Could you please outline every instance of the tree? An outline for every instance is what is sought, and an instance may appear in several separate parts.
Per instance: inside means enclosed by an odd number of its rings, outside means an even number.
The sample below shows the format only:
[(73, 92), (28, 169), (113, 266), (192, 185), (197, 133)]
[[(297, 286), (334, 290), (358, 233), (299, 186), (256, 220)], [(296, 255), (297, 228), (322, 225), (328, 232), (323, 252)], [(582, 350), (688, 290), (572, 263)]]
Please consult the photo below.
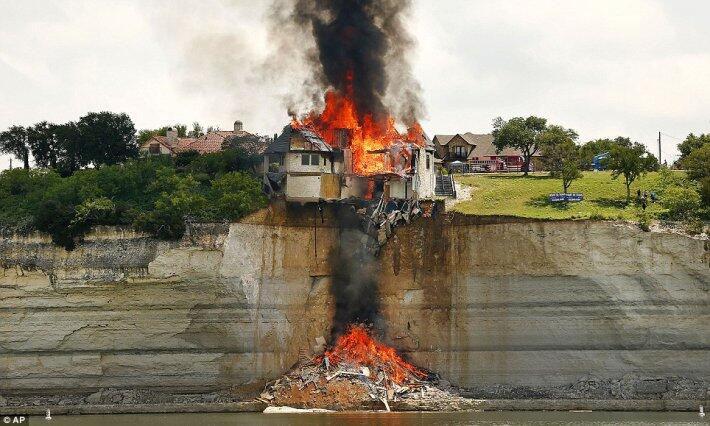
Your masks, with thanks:
[(54, 134), (56, 141), (57, 153), (56, 151), (57, 161), (56, 167), (59, 173), (63, 176), (69, 176), (90, 162), (90, 154), (84, 149), (84, 142), (80, 133), (77, 123), (73, 122), (69, 122), (54, 127)]
[(204, 129), (200, 123), (198, 122), (193, 122), (192, 126), (192, 130), (188, 133), (188, 136), (192, 138), (198, 138), (204, 135)]
[(626, 191), (626, 203), (629, 204), (631, 197), (630, 186), (638, 177), (648, 172), (658, 168), (658, 163), (656, 158), (648, 152), (644, 145), (638, 143), (634, 143), (630, 146), (620, 145), (613, 145), (608, 156), (605, 160), (606, 167), (612, 171), (612, 178), (616, 179), (620, 176), (624, 176)]
[(100, 113), (89, 113), (80, 119), (77, 125), (81, 139), (88, 155), (88, 160), (95, 165), (110, 165), (120, 163), (128, 159), (137, 157), (139, 147), (135, 135), (136, 131), (133, 123), (126, 113), (98, 112)]
[(506, 147), (516, 148), (521, 151), (523, 155), (523, 166), (524, 176), (528, 174), (530, 162), (533, 155), (539, 150), (542, 135), (546, 129), (547, 120), (539, 117), (531, 116), (527, 118), (516, 117), (506, 121), (499, 117), (494, 120), (493, 127), (494, 145), (499, 153)]
[(541, 149), (543, 156), (543, 160), (552, 177), (558, 178), (562, 180), (564, 193), (566, 194), (573, 180), (581, 178), (579, 148), (574, 142), (578, 136), (574, 130), (555, 125), (549, 126), (542, 136), (541, 141)]
[(706, 206), (710, 205), (710, 142), (706, 142), (701, 147), (693, 149), (685, 158), (682, 163), (688, 174), (688, 177), (698, 181), (700, 185), (700, 192), (702, 196), (703, 202)]
[(710, 134), (703, 134), (696, 136), (691, 132), (682, 143), (678, 144), (678, 148), (681, 154), (678, 161), (682, 162), (693, 150), (700, 148), (705, 144), (710, 143)]
[(608, 139), (608, 138), (592, 140), (585, 143), (579, 148), (580, 163), (580, 167), (585, 170), (592, 170), (594, 156), (611, 151), (611, 146), (618, 145), (630, 146), (631, 142), (629, 138), (622, 137), (618, 137), (614, 139)]
[(12, 126), (6, 131), (0, 133), (0, 152), (13, 155), (17, 158), (23, 161), (24, 169), (30, 169), (29, 160), (29, 149), (27, 129), (21, 126)]
[(27, 129), (29, 147), (37, 167), (46, 168), (57, 168), (57, 156), (59, 148), (55, 132), (57, 126), (46, 121), (42, 121)]
[(221, 176), (217, 179), (212, 181), (213, 197), (211, 197), (220, 216), (232, 220), (237, 219), (256, 209), (266, 206), (266, 198), (263, 192), (261, 182), (245, 173), (241, 172), (232, 172)]
[(706, 142), (701, 146), (694, 149), (689, 153), (687, 154), (682, 162), (683, 167), (687, 170), (688, 177), (695, 180), (701, 180), (710, 177), (710, 142)]
[(151, 139), (154, 136), (166, 136), (168, 130), (173, 129), (177, 131), (177, 137), (183, 138), (188, 136), (187, 130), (187, 126), (182, 124), (178, 123), (172, 126), (164, 126), (160, 128), (156, 129), (143, 129), (138, 132), (138, 141), (139, 145), (144, 143)]

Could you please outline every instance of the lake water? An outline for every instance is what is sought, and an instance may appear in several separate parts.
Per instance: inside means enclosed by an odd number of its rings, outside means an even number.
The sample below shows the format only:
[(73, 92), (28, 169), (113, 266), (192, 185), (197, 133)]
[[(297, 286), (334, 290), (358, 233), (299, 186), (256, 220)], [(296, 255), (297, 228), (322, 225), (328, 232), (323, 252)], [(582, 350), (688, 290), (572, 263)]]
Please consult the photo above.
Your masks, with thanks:
[(181, 426), (286, 425), (328, 425), (343, 426), (367, 424), (388, 426), (413, 425), (562, 425), (659, 425), (663, 424), (684, 425), (709, 425), (710, 417), (700, 418), (697, 413), (621, 412), (487, 412), (427, 413), (423, 412), (409, 413), (359, 413), (303, 414), (216, 413), (206, 414), (165, 414), (54, 416), (50, 422), (40, 417), (31, 418), (31, 425), (45, 424), (55, 426), (91, 426), (96, 425), (109, 426), (118, 425), (141, 426)]

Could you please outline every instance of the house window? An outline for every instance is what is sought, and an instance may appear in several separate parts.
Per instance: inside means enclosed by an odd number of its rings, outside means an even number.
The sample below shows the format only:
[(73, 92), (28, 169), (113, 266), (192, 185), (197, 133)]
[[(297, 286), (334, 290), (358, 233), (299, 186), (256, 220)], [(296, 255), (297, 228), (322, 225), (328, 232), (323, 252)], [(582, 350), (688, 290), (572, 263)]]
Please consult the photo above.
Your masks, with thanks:
[(149, 153), (152, 154), (160, 154), (160, 145), (156, 143), (154, 143), (149, 145)]
[(426, 169), (429, 170), (430, 168), (430, 156), (428, 153), (426, 156)]
[(301, 154), (301, 165), (307, 166), (310, 165), (318, 166), (320, 162), (320, 157), (322, 157), (318, 154)]
[(454, 152), (457, 157), (463, 158), (467, 157), (468, 153), (468, 148), (464, 146), (455, 146), (454, 148)]

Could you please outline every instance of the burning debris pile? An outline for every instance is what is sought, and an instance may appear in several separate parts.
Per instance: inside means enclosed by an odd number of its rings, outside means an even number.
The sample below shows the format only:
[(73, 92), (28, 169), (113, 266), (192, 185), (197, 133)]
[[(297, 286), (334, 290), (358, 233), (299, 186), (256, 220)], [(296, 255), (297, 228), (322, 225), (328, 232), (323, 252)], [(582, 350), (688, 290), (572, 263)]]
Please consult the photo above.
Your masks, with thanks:
[[(371, 331), (362, 324), (350, 325), (347, 332), (338, 338), (335, 345), (314, 357), (304, 359), (299, 366), (278, 380), (268, 383), (258, 399), (271, 405), (305, 408), (324, 408), (340, 410), (363, 408), (391, 410), (392, 403), (397, 408), (421, 409), (431, 405), (439, 409), (443, 406), (452, 409), (470, 408), (471, 402), (456, 395), (447, 383), (431, 373), (418, 368), (404, 360), (395, 349), (378, 341), (371, 336)], [(324, 350), (324, 339), (320, 338), (319, 349)]]

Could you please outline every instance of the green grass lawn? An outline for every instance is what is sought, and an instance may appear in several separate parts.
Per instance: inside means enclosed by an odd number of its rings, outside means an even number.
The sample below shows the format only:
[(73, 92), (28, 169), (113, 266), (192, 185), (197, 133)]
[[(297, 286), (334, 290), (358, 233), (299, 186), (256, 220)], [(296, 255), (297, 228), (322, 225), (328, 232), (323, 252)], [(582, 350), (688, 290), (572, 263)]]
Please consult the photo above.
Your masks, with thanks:
[[(466, 214), (477, 215), (506, 215), (523, 217), (553, 219), (592, 219), (637, 220), (642, 209), (634, 203), (637, 189), (653, 191), (659, 187), (660, 181), (658, 173), (649, 173), (632, 184), (632, 203), (627, 207), (625, 203), (626, 192), (623, 177), (613, 180), (610, 172), (585, 172), (583, 177), (573, 182), (568, 192), (584, 193), (584, 201), (575, 203), (549, 203), (548, 198), (549, 193), (562, 192), (562, 180), (550, 178), (546, 173), (534, 173), (527, 177), (517, 174), (483, 174), (463, 176), (459, 175), (454, 177), (458, 183), (472, 187), (471, 199), (462, 201), (454, 206), (453, 210)], [(646, 212), (654, 216), (665, 211), (658, 203), (653, 203), (649, 202)]]

